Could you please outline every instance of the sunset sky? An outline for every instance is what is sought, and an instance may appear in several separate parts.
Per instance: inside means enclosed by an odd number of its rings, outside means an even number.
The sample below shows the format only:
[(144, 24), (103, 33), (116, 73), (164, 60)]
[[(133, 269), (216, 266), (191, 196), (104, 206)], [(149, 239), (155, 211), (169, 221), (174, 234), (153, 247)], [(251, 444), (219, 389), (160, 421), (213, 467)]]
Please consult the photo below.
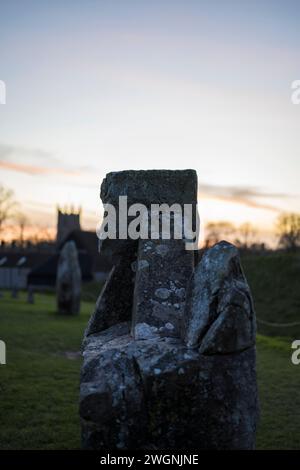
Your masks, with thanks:
[(270, 229), (280, 210), (300, 211), (299, 177), (300, 173), (300, 106), (291, 104), (291, 83), (300, 77), (300, 4), (298, 0), (276, 1), (214, 1), (123, 1), (84, 1), (2, 0), (0, 4), (0, 79), (5, 81), (7, 89), (7, 105), (0, 105), (0, 182), (13, 190), (33, 224), (54, 226), (56, 204), (82, 206), (85, 227), (93, 228), (100, 213), (99, 186), (106, 172), (125, 169), (169, 168), (173, 169), (194, 168), (198, 171), (200, 214), (203, 221), (226, 219), (238, 224), (249, 221), (265, 230)]

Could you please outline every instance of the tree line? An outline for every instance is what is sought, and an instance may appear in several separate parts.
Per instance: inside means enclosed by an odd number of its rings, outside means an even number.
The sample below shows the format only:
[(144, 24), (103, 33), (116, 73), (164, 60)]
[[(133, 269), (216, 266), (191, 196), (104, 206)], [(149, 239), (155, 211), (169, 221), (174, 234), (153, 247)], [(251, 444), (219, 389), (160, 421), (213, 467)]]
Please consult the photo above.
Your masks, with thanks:
[[(21, 245), (25, 244), (25, 230), (30, 226), (30, 221), (26, 214), (21, 210), (20, 205), (16, 200), (14, 192), (11, 189), (7, 188), (0, 184), (0, 239), (6, 228), (9, 221), (14, 225), (14, 241)], [(51, 242), (51, 238), (46, 228), (41, 228), (39, 227), (35, 235), (31, 235), (31, 237), (26, 240), (34, 244), (43, 241)]]
[[(229, 221), (221, 221), (217, 222), (210, 222), (205, 225), (205, 246), (210, 246), (223, 239), (231, 240), (241, 248), (250, 248), (257, 244), (258, 232), (256, 228), (250, 223), (245, 223), (237, 227)], [(24, 242), (25, 227), (29, 225), (29, 219), (21, 210), (15, 198), (14, 192), (0, 184), (0, 237), (9, 219), (13, 222), (18, 233), (16, 238), (21, 246)], [(275, 224), (275, 232), (278, 238), (278, 247), (287, 250), (295, 250), (300, 247), (300, 214), (292, 212), (283, 212), (278, 217)], [(33, 237), (32, 242), (37, 242), (43, 240), (50, 241), (50, 236), (46, 229), (39, 229), (40, 237)]]

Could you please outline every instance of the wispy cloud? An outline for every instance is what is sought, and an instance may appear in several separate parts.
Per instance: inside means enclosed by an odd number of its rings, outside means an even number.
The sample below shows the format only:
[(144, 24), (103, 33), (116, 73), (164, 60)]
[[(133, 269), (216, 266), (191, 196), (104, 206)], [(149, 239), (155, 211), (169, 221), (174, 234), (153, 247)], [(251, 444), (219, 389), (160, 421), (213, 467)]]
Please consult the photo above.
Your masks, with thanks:
[[(52, 174), (75, 175), (79, 174), (80, 170), (79, 169), (67, 167), (61, 163), (59, 159), (54, 156), (50, 153), (40, 149), (33, 149), (9, 145), (0, 144), (0, 168), (11, 171), (32, 175), (47, 175)], [(23, 163), (25, 159), (27, 163)]]
[(78, 174), (78, 171), (72, 170), (67, 170), (60, 168), (48, 168), (35, 165), (31, 165), (9, 162), (4, 162), (0, 161), (0, 168), (13, 171), (27, 174), (32, 175), (43, 175), (56, 174), (73, 175)]
[(35, 148), (28, 148), (20, 146), (11, 145), (5, 144), (0, 144), (0, 160), (10, 160), (16, 158), (20, 158), (21, 156), (26, 157), (37, 158), (44, 161), (48, 162), (57, 163), (58, 159), (56, 158), (50, 153), (44, 150)]
[[(33, 176), (37, 175), (41, 176), (58, 174), (71, 177), (81, 175), (92, 177), (96, 172), (100, 174), (100, 170), (91, 166), (74, 166), (63, 163), (60, 159), (45, 150), (4, 144), (0, 144), (0, 169), (11, 171)], [(281, 200), (295, 197), (295, 195), (277, 192), (271, 192), (265, 191), (261, 188), (249, 186), (229, 186), (206, 183), (199, 181), (199, 199), (204, 198), (218, 199), (227, 202), (244, 205), (250, 208), (268, 210), (276, 213), (282, 210), (277, 203)], [(73, 179), (68, 181), (73, 185), (80, 186), (86, 189), (87, 185), (90, 189), (97, 186), (93, 181), (83, 181), (81, 177), (80, 180)], [(68, 184), (66, 180), (65, 184)]]
[(199, 191), (200, 197), (210, 197), (229, 202), (241, 204), (251, 208), (262, 209), (280, 213), (281, 209), (275, 205), (266, 203), (262, 201), (263, 199), (267, 200), (274, 199), (278, 200), (293, 197), (284, 193), (266, 192), (259, 188), (251, 187), (228, 186), (208, 184), (199, 182)]

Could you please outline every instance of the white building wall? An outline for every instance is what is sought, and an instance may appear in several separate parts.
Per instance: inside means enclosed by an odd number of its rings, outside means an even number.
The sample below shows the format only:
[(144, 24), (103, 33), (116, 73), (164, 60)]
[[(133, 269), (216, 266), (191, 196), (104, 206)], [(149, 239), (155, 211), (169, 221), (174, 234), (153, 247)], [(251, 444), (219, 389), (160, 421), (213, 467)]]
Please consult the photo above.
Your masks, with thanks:
[(25, 289), (27, 286), (27, 277), (31, 269), (25, 268), (16, 268), (0, 267), (0, 288), (5, 289), (10, 289), (14, 287), (21, 289)]

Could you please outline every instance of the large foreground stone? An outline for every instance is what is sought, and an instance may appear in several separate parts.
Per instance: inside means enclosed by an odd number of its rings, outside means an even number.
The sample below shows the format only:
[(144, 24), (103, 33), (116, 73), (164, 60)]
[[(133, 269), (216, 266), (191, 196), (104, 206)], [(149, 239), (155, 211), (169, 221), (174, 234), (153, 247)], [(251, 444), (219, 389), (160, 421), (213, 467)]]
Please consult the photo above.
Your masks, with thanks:
[[(87, 449), (105, 450), (114, 448), (125, 449), (177, 450), (200, 449), (254, 449), (255, 437), (258, 414), (255, 347), (255, 315), (250, 290), (242, 270), (237, 250), (233, 245), (223, 242), (206, 251), (198, 265), (194, 268), (194, 253), (185, 249), (184, 240), (173, 238), (166, 240), (160, 234), (156, 240), (107, 240), (103, 247), (110, 250), (115, 264), (100, 296), (84, 337), (80, 393), (80, 412), (82, 427), (82, 446)], [(118, 204), (118, 195), (127, 195), (130, 203), (140, 202), (146, 205), (163, 202), (195, 205), (197, 188), (195, 172), (177, 171), (122, 172), (109, 174), (102, 184), (101, 196), (104, 203)]]
[(170, 338), (153, 338), (146, 340), (134, 340), (130, 334), (129, 324), (125, 323), (114, 326), (97, 335), (90, 336), (86, 339), (81, 381), (80, 411), (83, 427), (83, 448), (103, 450), (108, 448), (180, 449), (253, 449), (255, 445), (255, 435), (257, 415), (257, 396), (254, 346), (239, 354), (213, 355), (207, 356), (186, 347), (180, 339)]

